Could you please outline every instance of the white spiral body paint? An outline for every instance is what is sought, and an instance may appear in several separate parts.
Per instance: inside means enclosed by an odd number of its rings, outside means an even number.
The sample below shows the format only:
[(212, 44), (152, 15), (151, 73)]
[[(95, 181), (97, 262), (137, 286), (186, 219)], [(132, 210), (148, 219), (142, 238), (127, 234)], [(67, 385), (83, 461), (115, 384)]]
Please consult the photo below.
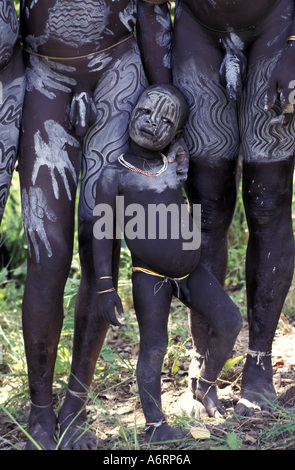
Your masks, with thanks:
[(19, 26), (14, 4), (12, 0), (1, 0), (0, 5), (0, 66), (7, 64), (13, 53), (14, 46), (18, 39), (19, 30)]

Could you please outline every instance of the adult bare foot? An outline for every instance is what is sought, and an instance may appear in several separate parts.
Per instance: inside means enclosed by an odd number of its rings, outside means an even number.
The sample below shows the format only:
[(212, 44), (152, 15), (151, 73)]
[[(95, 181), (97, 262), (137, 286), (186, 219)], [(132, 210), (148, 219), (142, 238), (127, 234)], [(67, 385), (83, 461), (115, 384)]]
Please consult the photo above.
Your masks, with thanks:
[(58, 418), (58, 424), (60, 432), (60, 441), (59, 448), (62, 450), (97, 450), (103, 446), (103, 441), (98, 438), (95, 434), (87, 429), (87, 416), (85, 408), (81, 408), (81, 399), (67, 394), (65, 401), (60, 410)]
[(52, 405), (42, 408), (43, 407), (38, 407), (32, 404), (30, 416), (29, 421), (29, 433), (30, 437), (27, 442), (25, 450), (55, 450), (57, 446), (57, 443), (54, 437), (56, 429), (57, 420), (55, 415), (53, 411)]
[(69, 415), (60, 425), (60, 444), (59, 448), (62, 450), (97, 450), (103, 446), (103, 442), (93, 433), (87, 429), (86, 421), (86, 417), (80, 415), (75, 417)]
[(202, 379), (193, 379), (191, 382), (191, 387), (193, 392), (196, 397), (204, 406), (209, 417), (217, 418), (225, 414), (226, 410), (222, 406), (219, 401), (217, 394), (216, 386), (214, 382), (209, 382)]
[(263, 411), (270, 411), (271, 407), (276, 401), (276, 394), (272, 379), (273, 374), (270, 355), (264, 356), (263, 355), (258, 358), (248, 355), (244, 368), (242, 383), (242, 397), (237, 404), (235, 408), (235, 413), (244, 416), (253, 416), (255, 413)]

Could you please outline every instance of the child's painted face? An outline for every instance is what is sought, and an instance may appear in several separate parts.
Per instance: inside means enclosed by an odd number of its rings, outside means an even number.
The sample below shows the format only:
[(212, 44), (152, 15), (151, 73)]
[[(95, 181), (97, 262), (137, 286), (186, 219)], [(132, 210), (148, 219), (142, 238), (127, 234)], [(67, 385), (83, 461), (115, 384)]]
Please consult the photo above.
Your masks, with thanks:
[(178, 129), (181, 116), (181, 110), (179, 101), (174, 99), (172, 95), (164, 90), (146, 90), (141, 96), (133, 111), (129, 126), (129, 131), (131, 139), (138, 145), (149, 150), (158, 151), (162, 151), (173, 139)]

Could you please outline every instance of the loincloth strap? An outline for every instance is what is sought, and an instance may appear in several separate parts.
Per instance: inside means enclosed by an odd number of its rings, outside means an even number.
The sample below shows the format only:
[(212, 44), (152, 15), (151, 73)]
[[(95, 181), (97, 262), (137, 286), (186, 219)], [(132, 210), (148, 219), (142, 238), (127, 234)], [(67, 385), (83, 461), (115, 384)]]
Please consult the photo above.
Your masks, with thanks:
[(133, 269), (132, 267), (132, 272), (142, 272), (146, 274), (154, 276), (163, 278), (163, 281), (161, 281), (155, 284), (154, 289), (154, 295), (156, 295), (159, 291), (163, 285), (165, 283), (169, 281), (174, 281), (177, 287), (178, 292), (178, 296), (179, 298), (180, 291), (179, 287), (178, 282), (188, 277), (190, 275), (188, 274), (179, 278), (173, 278), (163, 275), (151, 270), (145, 268), (139, 267), (134, 267)]
[(72, 60), (81, 59), (101, 54), (102, 53), (112, 49), (130, 39), (134, 36), (131, 33), (130, 35), (114, 44), (104, 49), (91, 53), (86, 54), (84, 55), (68, 57), (58, 57), (43, 55), (33, 51), (23, 48), (24, 51), (32, 55), (42, 58), (46, 59), (47, 61), (54, 60), (52, 61), (59, 60)]

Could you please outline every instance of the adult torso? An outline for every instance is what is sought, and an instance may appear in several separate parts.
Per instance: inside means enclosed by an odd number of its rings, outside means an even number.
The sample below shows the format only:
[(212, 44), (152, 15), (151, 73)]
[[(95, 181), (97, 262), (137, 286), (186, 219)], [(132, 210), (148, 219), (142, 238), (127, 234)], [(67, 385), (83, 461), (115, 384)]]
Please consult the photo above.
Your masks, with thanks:
[(256, 24), (264, 18), (276, 4), (278, 0), (193, 0), (185, 0), (182, 2), (189, 7), (193, 15), (200, 21), (209, 27), (221, 30), (236, 30), (249, 27)]
[(135, 23), (136, 9), (136, 0), (122, 0), (118, 1), (108, 0), (24, 0), (21, 12), (21, 28), (26, 47), (42, 54), (51, 55), (65, 55), (72, 56), (90, 53), (111, 46), (132, 32)]

